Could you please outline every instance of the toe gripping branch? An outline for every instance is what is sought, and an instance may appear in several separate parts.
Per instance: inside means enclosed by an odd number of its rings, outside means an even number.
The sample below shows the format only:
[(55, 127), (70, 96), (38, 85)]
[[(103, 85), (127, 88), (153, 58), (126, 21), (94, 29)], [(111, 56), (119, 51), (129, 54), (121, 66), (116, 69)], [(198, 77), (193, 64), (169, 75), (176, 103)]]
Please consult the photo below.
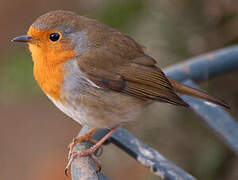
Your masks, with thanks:
[[(204, 80), (233, 71), (238, 69), (238, 46), (233, 46), (206, 54), (175, 65), (165, 69), (165, 73), (171, 78), (196, 88), (199, 87), (192, 81), (200, 81)], [(192, 176), (187, 172), (183, 170), (172, 162), (168, 160), (158, 152), (149, 146), (144, 144), (134, 136), (123, 128), (119, 128), (107, 141), (109, 143), (113, 143), (134, 158), (141, 164), (151, 170), (151, 172), (163, 179), (174, 180), (180, 179), (187, 180), (195, 180), (196, 178)], [(206, 123), (211, 130), (220, 137), (223, 142), (232, 150), (236, 153), (238, 153), (238, 123), (224, 110), (216, 105), (212, 105), (203, 101), (183, 96), (185, 97), (182, 97), (190, 106), (192, 110), (202, 121)], [(71, 170), (72, 180), (95, 180), (111, 180), (105, 176), (100, 172), (98, 172), (95, 163), (89, 156), (85, 157), (77, 158), (73, 161)], [(106, 130), (97, 130), (91, 137), (99, 141), (108, 131)], [(80, 142), (77, 146), (78, 150), (86, 149), (90, 146), (90, 142)], [(83, 127), (79, 135), (80, 137), (91, 129), (88, 127)]]
[[(71, 168), (69, 167), (67, 168), (71, 169), (71, 174), (72, 180), (89, 180), (87, 179), (94, 180), (111, 180), (102, 174), (97, 166), (98, 166), (97, 159), (95, 162), (94, 156), (84, 156), (82, 157), (76, 157), (72, 162)], [(78, 151), (86, 150), (93, 146), (93, 140), (98, 141), (108, 132), (107, 130), (103, 131), (106, 133), (98, 136), (98, 131), (92, 134), (91, 138), (93, 138), (89, 141), (81, 141), (71, 150)], [(87, 126), (84, 126), (78, 135), (78, 137), (81, 137), (91, 130), (91, 128)], [(66, 173), (67, 175), (67, 171), (66, 169)], [(70, 160), (70, 155), (69, 158)]]

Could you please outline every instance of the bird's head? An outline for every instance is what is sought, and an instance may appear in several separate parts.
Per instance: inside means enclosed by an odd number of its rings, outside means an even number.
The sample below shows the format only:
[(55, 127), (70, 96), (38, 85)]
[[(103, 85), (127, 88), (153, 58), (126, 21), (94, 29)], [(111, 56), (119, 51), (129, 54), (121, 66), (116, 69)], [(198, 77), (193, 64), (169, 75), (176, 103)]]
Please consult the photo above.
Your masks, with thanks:
[(83, 53), (88, 51), (90, 46), (90, 41), (88, 37), (88, 30), (87, 26), (90, 25), (90, 20), (87, 18), (78, 15), (72, 12), (60, 10), (52, 11), (45, 14), (36, 19), (36, 20), (30, 27), (26, 35), (17, 37), (12, 40), (14, 42), (24, 42), (28, 43), (34, 62), (37, 63), (43, 62), (45, 64), (57, 64), (61, 62), (65, 61)]

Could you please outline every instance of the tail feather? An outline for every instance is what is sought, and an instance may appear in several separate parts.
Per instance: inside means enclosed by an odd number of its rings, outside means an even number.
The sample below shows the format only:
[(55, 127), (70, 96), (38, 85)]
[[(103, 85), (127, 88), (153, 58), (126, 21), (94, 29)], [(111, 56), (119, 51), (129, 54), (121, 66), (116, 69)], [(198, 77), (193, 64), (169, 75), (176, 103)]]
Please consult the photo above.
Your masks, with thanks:
[(185, 85), (181, 84), (178, 82), (169, 78), (168, 79), (170, 82), (176, 93), (177, 93), (185, 95), (194, 97), (205, 100), (206, 101), (222, 106), (226, 108), (230, 109), (230, 108), (229, 104), (224, 101), (210, 95), (205, 92), (202, 91)]

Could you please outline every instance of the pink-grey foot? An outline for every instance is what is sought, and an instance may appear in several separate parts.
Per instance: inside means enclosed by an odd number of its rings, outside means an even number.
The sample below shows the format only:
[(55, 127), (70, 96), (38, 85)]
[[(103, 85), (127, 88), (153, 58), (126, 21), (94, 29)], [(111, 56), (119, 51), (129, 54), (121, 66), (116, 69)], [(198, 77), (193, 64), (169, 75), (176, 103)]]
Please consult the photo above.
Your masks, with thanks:
[[(67, 177), (68, 173), (68, 171), (71, 166), (73, 161), (76, 157), (80, 157), (91, 156), (91, 157), (94, 161), (99, 169), (101, 169), (101, 164), (99, 160), (94, 154), (97, 149), (101, 147), (104, 142), (121, 126), (118, 125), (110, 130), (104, 137), (97, 142), (91, 147), (89, 149), (77, 151), (73, 151), (74, 148), (77, 143), (83, 141), (87, 140), (91, 141), (92, 140), (90, 136), (94, 133), (97, 128), (94, 128), (89, 131), (84, 135), (80, 137), (74, 139), (72, 143), (70, 143), (69, 148), (70, 148), (69, 153), (69, 160), (65, 169), (65, 173)], [(95, 142), (94, 139), (93, 141)]]

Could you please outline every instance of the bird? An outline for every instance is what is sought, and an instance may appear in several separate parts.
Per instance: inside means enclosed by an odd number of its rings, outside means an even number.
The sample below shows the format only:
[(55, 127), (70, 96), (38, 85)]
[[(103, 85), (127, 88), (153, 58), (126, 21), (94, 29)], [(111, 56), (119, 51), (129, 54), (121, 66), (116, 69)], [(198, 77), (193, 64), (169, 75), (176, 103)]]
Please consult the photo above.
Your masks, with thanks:
[[(144, 47), (128, 36), (118, 30), (103, 24), (94, 19), (82, 16), (70, 11), (62, 10), (53, 10), (37, 18), (29, 28), (26, 35), (16, 37), (11, 41), (16, 42), (27, 42), (33, 61), (33, 73), (36, 80), (41, 89), (48, 97), (59, 109), (78, 123), (92, 127), (92, 129), (84, 135), (73, 140), (69, 147), (69, 159), (65, 172), (69, 169), (74, 158), (78, 156), (90, 156), (97, 162), (94, 152), (122, 125), (136, 120), (147, 106), (154, 102), (161, 102), (184, 107), (190, 107), (179, 95), (186, 95), (201, 99), (222, 106), (226, 108), (230, 108), (229, 104), (205, 92), (182, 84), (166, 76), (159, 67), (156, 60), (145, 53)], [(93, 140), (89, 137), (99, 128), (106, 128), (111, 130), (105, 136), (88, 149), (80, 151), (73, 151), (74, 147), (78, 142), (86, 140)]]

